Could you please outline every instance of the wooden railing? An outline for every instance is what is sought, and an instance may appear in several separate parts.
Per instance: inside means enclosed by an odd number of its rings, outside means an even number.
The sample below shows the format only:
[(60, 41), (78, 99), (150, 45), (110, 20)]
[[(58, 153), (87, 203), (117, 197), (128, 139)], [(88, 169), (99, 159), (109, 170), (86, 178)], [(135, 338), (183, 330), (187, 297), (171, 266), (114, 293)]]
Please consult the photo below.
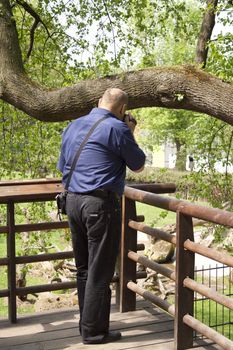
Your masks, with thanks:
[[(136, 310), (136, 293), (142, 296), (175, 317), (175, 349), (185, 349), (193, 346), (193, 330), (197, 331), (225, 349), (233, 349), (233, 342), (193, 317), (194, 291), (199, 293), (219, 303), (232, 310), (233, 306), (232, 299), (194, 281), (194, 255), (198, 253), (231, 267), (233, 267), (233, 257), (200, 245), (194, 242), (192, 217), (223, 225), (233, 227), (233, 213), (217, 209), (208, 208), (165, 196), (160, 196), (154, 193), (165, 193), (174, 192), (175, 188), (174, 184), (158, 184), (156, 185), (141, 185), (136, 188), (126, 186), (124, 195), (122, 199), (122, 235), (118, 274), (114, 276), (113, 282), (116, 282), (117, 302), (121, 312)], [(56, 194), (62, 190), (62, 186), (57, 178), (50, 180), (36, 180), (20, 182), (0, 182), (0, 204), (7, 205), (7, 224), (0, 227), (0, 233), (7, 233), (7, 257), (0, 258), (0, 266), (6, 265), (8, 269), (8, 288), (0, 291), (0, 297), (8, 297), (9, 320), (13, 323), (17, 321), (16, 297), (22, 295), (76, 287), (76, 282), (67, 282), (34, 286), (16, 287), (16, 265), (18, 264), (69, 258), (73, 258), (73, 252), (64, 252), (26, 256), (16, 256), (15, 241), (15, 233), (68, 228), (68, 222), (48, 222), (19, 225), (15, 223), (15, 204), (24, 202), (49, 201), (54, 200)], [(138, 254), (138, 250), (143, 250), (143, 246), (137, 244), (137, 230), (149, 235), (172, 243), (176, 245), (176, 272), (150, 260), (145, 256)], [(150, 292), (139, 287), (136, 283), (137, 278), (146, 278), (145, 272), (138, 273), (136, 268), (137, 262), (175, 281), (176, 289), (175, 305), (172, 305)], [(136, 214), (136, 201), (177, 213), (176, 229), (176, 235), (171, 235), (158, 229), (149, 227), (142, 222), (143, 217)]]
[[(16, 266), (19, 264), (26, 264), (38, 262), (73, 258), (73, 251), (69, 251), (53, 253), (47, 253), (36, 255), (16, 256), (16, 233), (39, 231), (62, 229), (68, 228), (68, 221), (45, 222), (25, 224), (16, 224), (15, 211), (15, 205), (18, 203), (55, 201), (55, 196), (63, 190), (60, 179), (43, 179), (39, 180), (9, 181), (0, 181), (0, 204), (5, 204), (7, 208), (7, 224), (0, 226), (0, 234), (7, 233), (7, 257), (0, 258), (0, 266), (7, 266), (7, 274), (8, 288), (0, 290), (0, 297), (8, 297), (8, 317), (10, 322), (15, 323), (17, 320), (17, 312), (16, 297), (26, 295), (32, 293), (38, 293), (48, 291), (61, 290), (75, 288), (77, 284), (73, 281), (67, 282), (60, 282), (49, 284), (21, 287), (16, 287)], [(175, 184), (155, 184), (153, 185), (139, 185), (139, 187), (156, 193), (175, 192)], [(136, 278), (144, 278), (146, 277), (144, 272), (138, 272)], [(143, 250), (145, 246), (138, 244), (136, 247), (137, 250)], [(116, 274), (113, 279), (113, 282), (119, 282), (119, 278)], [(138, 216), (137, 220), (142, 219)], [(116, 299), (119, 300), (118, 294)]]
[[(124, 222), (121, 249), (121, 302), (120, 307), (121, 311), (127, 311), (134, 310), (136, 299), (136, 294), (138, 294), (172, 315), (175, 319), (175, 349), (185, 349), (193, 347), (193, 331), (200, 333), (220, 346), (224, 349), (233, 350), (233, 342), (224, 336), (193, 317), (194, 291), (232, 310), (233, 310), (233, 299), (217, 292), (210, 288), (194, 281), (194, 263), (195, 253), (197, 253), (233, 268), (233, 257), (229, 255), (201, 245), (194, 242), (193, 226), (192, 217), (229, 227), (233, 227), (233, 213), (218, 209), (215, 209), (193, 204), (189, 202), (161, 196), (136, 189), (126, 187), (122, 204)], [(174, 244), (176, 245), (176, 272), (159, 264), (149, 260), (146, 256), (140, 255), (136, 252), (137, 238), (136, 231), (144, 232), (149, 235)], [(137, 285), (135, 275), (137, 262), (175, 281), (175, 304), (173, 305)], [(176, 222), (176, 235), (171, 235), (158, 229), (150, 227), (135, 220), (136, 214), (136, 207), (134, 203), (138, 201), (153, 206), (161, 208), (169, 211), (176, 212), (177, 217)]]

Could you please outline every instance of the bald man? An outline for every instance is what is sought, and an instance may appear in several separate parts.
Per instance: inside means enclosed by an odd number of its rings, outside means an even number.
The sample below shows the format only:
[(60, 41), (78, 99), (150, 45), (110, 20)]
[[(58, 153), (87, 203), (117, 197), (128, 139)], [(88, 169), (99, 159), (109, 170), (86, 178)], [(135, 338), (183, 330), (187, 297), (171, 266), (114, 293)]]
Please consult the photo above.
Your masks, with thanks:
[(124, 190), (126, 167), (129, 167), (132, 171), (139, 172), (143, 170), (145, 161), (145, 155), (135, 141), (133, 134), (136, 122), (131, 114), (125, 114), (128, 102), (128, 95), (123, 91), (116, 88), (111, 88), (106, 90), (99, 102), (98, 107), (93, 109), (89, 114), (74, 121), (63, 132), (61, 151), (58, 167), (63, 174), (63, 184), (65, 185), (68, 177), (72, 162), (78, 149), (89, 131), (96, 122), (104, 117), (100, 124), (96, 127), (82, 150), (69, 184), (66, 208), (70, 228), (77, 271), (77, 284), (80, 313), (79, 329), (84, 344), (99, 344), (115, 341), (121, 339), (121, 332), (109, 331), (109, 320), (111, 300), (111, 290), (109, 286), (113, 276), (120, 241), (121, 229), (120, 199)]

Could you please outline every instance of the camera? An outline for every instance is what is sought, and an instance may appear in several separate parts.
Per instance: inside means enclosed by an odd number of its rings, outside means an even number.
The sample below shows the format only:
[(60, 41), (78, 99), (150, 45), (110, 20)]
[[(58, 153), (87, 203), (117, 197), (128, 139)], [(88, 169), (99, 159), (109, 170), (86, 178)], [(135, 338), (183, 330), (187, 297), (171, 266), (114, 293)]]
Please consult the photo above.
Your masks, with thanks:
[(126, 122), (126, 118), (128, 117), (128, 121), (134, 123), (136, 127), (137, 123), (136, 119), (129, 114), (124, 114), (123, 121), (124, 122)]

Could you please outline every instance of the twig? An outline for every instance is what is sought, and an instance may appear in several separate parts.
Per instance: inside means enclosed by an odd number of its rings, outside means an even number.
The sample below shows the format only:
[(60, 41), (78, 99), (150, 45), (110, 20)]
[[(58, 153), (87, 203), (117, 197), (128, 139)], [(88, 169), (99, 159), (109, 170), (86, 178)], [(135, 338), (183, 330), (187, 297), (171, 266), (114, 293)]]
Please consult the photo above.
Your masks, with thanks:
[(103, 1), (104, 5), (107, 15), (108, 18), (111, 26), (111, 29), (113, 38), (114, 52), (115, 60), (117, 60), (117, 57), (116, 42), (114, 28), (113, 23), (108, 10), (107, 6), (105, 1)]
[(30, 43), (29, 48), (27, 54), (27, 58), (28, 60), (30, 56), (33, 48), (34, 43), (34, 39), (35, 31), (40, 22), (38, 19), (35, 19), (35, 20), (31, 28), (30, 33)]
[(29, 48), (27, 54), (27, 60), (28, 60), (31, 54), (33, 48), (34, 42), (35, 31), (39, 24), (41, 23), (44, 27), (49, 37), (50, 37), (50, 33), (46, 25), (39, 15), (38, 14), (28, 3), (23, 0), (16, 0), (17, 3), (25, 9), (25, 11), (29, 13), (35, 20), (30, 30), (30, 43)]

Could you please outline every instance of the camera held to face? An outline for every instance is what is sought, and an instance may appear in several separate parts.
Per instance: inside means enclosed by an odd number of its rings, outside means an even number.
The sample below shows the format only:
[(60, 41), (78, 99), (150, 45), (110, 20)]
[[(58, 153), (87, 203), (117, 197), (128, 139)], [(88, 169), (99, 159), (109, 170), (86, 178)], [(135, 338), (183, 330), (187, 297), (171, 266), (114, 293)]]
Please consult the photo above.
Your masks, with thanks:
[(137, 122), (135, 118), (130, 114), (128, 114), (126, 113), (123, 118), (123, 122), (128, 123), (126, 122), (133, 123), (134, 123), (135, 127), (137, 124)]

